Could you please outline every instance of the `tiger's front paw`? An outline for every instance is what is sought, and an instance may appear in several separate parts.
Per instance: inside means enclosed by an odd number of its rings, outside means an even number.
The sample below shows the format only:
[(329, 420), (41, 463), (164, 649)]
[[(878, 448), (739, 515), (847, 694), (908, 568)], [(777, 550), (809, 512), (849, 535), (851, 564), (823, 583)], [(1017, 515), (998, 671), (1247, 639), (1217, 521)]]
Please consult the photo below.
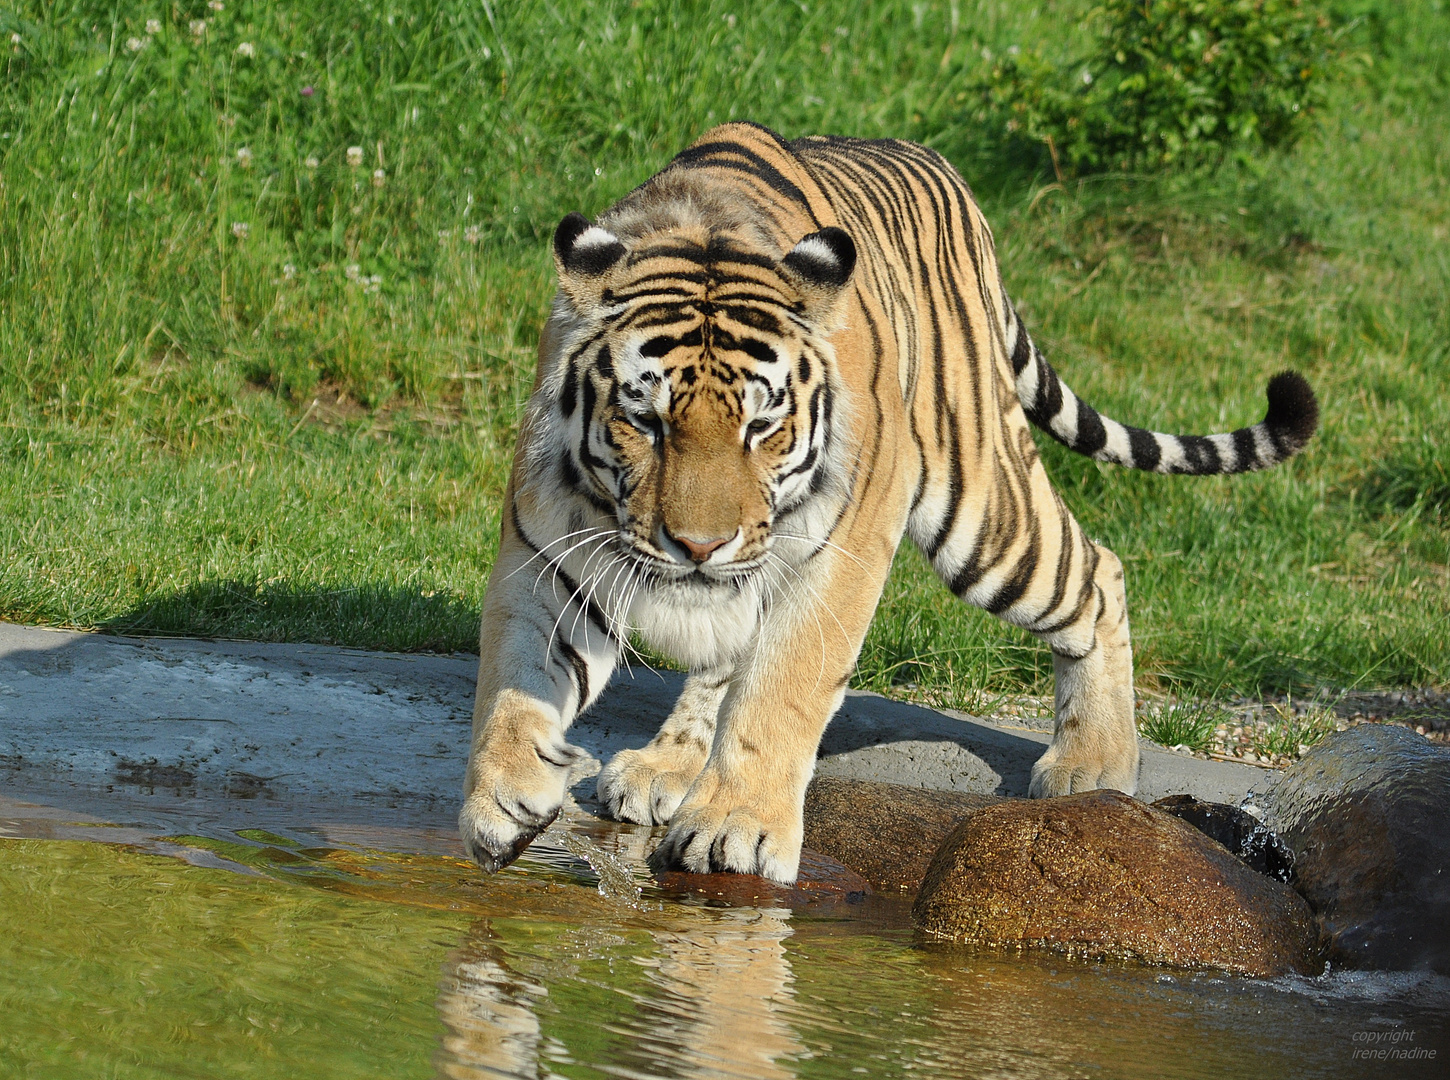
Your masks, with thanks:
[(467, 854), (488, 874), (499, 870), (516, 860), (529, 843), (555, 820), (562, 806), (571, 767), (588, 759), (588, 753), (559, 739), (541, 745), (526, 741), (504, 749), (489, 747), (478, 753), (469, 766), (470, 787), (459, 814), (459, 832)]
[(650, 860), (657, 869), (683, 869), (693, 873), (728, 872), (755, 874), (787, 885), (795, 882), (798, 872), (803, 831), (799, 800), (735, 791), (703, 773), (673, 816), (668, 833)]
[(703, 749), (681, 745), (657, 746), (650, 745), (638, 750), (623, 750), (616, 754), (600, 773), (597, 783), (597, 795), (611, 816), (618, 820), (644, 825), (665, 824), (670, 821), (703, 765), (705, 757)]

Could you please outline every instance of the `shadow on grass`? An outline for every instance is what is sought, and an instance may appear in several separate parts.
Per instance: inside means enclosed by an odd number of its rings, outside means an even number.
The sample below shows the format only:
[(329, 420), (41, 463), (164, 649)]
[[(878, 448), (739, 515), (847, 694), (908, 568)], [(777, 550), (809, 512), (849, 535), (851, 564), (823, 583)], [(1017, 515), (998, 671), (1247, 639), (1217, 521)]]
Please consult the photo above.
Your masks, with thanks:
[(1368, 478), (1364, 491), (1368, 505), (1383, 512), (1418, 512), (1433, 520), (1450, 520), (1450, 444), (1425, 432), (1420, 438), (1405, 442), (1378, 464)]
[(449, 653), (477, 651), (480, 604), (442, 593), (430, 594), (400, 586), (367, 584), (338, 588), (298, 588), (284, 584), (237, 580), (197, 583), (175, 592), (148, 597), (129, 612), (101, 623), (97, 629), (113, 634), (156, 635), (325, 644), (376, 650)]

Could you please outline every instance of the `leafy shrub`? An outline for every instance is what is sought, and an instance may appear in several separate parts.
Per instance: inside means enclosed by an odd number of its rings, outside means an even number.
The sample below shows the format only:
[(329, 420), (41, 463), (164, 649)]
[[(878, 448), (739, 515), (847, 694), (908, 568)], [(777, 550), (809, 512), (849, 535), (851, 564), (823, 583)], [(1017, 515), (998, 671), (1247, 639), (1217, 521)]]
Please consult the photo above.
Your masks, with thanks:
[(1010, 135), (1047, 146), (1058, 174), (1113, 168), (1149, 168), (1219, 159), (1229, 153), (1293, 144), (1322, 96), (1332, 37), (1329, 19), (1302, 0), (1104, 0), (1093, 12), (1096, 36), (1089, 53), (1063, 66), (1032, 50), (1014, 50), (997, 58), (971, 85), (981, 104), (981, 120), (1002, 125)]

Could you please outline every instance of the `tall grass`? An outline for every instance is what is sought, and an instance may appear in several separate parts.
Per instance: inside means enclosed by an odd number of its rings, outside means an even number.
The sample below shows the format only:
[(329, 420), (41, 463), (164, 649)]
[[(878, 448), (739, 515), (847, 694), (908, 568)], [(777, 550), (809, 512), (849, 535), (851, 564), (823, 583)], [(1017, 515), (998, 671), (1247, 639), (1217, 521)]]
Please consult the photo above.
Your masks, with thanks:
[[(863, 9), (814, 3), (313, 3), (228, 2), (224, 4), (25, 3), (0, 13), (0, 615), (54, 624), (442, 649), (471, 648), (519, 409), (532, 381), (531, 351), (552, 290), (546, 239), (563, 213), (601, 211), (713, 123), (748, 116), (793, 136), (818, 131), (914, 137), (942, 149), (970, 180), (994, 223), (1008, 284), (1056, 366), (1090, 400), (1124, 420), (1176, 430), (1220, 430), (1258, 417), (1265, 378), (1287, 365), (1307, 373), (1323, 396), (1323, 432), (1302, 458), (1270, 475), (1200, 480), (1129, 475), (1043, 447), (1052, 474), (1089, 530), (1125, 557), (1141, 680), (1192, 692), (1450, 682), (1450, 523), (1445, 476), (1450, 327), (1450, 17), (1442, 1), (1333, 4), (1351, 49), (1315, 130), (1295, 152), (1211, 171), (1054, 185), (1049, 160), (969, 121), (965, 88), (989, 53), (1018, 44), (1073, 54), (1087, 0), (877, 3)], [(969, 704), (980, 695), (1044, 687), (1051, 660), (1034, 641), (952, 601), (913, 552), (903, 552), (863, 655), (859, 683)]]

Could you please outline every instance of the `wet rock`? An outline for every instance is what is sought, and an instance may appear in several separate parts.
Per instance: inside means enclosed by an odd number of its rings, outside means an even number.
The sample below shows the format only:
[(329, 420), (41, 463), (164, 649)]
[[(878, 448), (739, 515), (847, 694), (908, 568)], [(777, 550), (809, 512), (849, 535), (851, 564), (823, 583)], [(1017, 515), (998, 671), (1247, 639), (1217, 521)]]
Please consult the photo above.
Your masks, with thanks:
[(1253, 869), (1283, 882), (1292, 882), (1294, 874), (1294, 856), (1287, 844), (1255, 816), (1239, 808), (1220, 803), (1202, 801), (1189, 794), (1166, 797), (1155, 801), (1151, 805), (1183, 820), (1222, 845)]
[(838, 861), (863, 875), (876, 888), (889, 892), (916, 892), (941, 842), (969, 812), (1002, 800), (995, 796), (911, 788), (896, 784), (817, 776), (807, 790), (804, 809), (804, 846)]
[(1362, 724), (1328, 737), (1285, 772), (1267, 795), (1266, 821), (1295, 852), (1298, 888), (1317, 913), (1328, 941), (1331, 963), (1384, 970), (1430, 970), (1450, 976), (1450, 751), (1401, 726)]
[(1289, 886), (1255, 872), (1221, 846), (1177, 818), (1117, 792), (1100, 790), (1055, 799), (1007, 802), (972, 812), (947, 839), (930, 866), (912, 911), (918, 927), (931, 937), (992, 946), (1042, 947), (1086, 958), (1122, 958), (1180, 967), (1217, 969), (1255, 977), (1320, 971), (1318, 932), (1309, 907)]
[(795, 886), (786, 886), (757, 875), (730, 873), (697, 874), (680, 871), (667, 871), (656, 875), (657, 886), (667, 895), (678, 896), (692, 895), (733, 907), (785, 906), (794, 909), (832, 907), (841, 904), (858, 904), (872, 891), (866, 879), (835, 860), (809, 850), (802, 850), (799, 875)]

